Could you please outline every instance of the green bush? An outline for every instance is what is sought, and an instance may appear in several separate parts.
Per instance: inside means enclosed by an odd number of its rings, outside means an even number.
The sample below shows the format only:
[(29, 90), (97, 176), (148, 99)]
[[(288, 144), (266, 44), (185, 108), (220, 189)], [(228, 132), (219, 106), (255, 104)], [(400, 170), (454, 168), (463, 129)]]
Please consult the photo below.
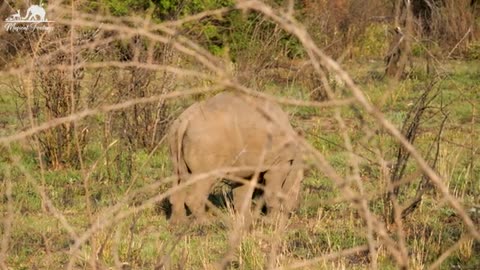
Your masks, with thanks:
[(467, 49), (466, 54), (468, 59), (473, 60), (479, 60), (480, 58), (480, 42), (475, 42), (471, 44), (467, 47)]
[[(151, 0), (104, 0), (104, 2), (107, 6), (112, 14), (112, 15), (117, 16), (125, 16), (138, 11), (144, 11), (148, 9), (150, 7), (152, 7), (153, 3)], [(160, 3), (164, 2), (164, 0), (161, 0)], [(97, 2), (95, 1), (90, 1), (93, 2)]]
[(371, 58), (383, 58), (388, 48), (387, 36), (385, 33), (385, 29), (386, 25), (382, 24), (372, 24), (367, 28), (362, 36), (358, 38), (354, 45), (353, 49), (353, 53), (355, 57), (368, 59)]

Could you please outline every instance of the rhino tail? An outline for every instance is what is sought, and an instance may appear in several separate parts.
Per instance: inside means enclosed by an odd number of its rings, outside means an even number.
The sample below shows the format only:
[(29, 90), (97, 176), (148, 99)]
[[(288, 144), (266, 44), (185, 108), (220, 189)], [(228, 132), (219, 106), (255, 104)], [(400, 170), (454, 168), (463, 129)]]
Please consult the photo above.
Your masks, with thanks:
[(168, 141), (169, 149), (173, 167), (174, 173), (177, 178), (176, 182), (174, 183), (178, 183), (180, 174), (179, 173), (179, 156), (177, 148), (178, 142), (178, 133), (179, 121), (175, 120), (172, 124), (169, 130), (168, 135)]
[(171, 140), (169, 144), (171, 153), (173, 158), (173, 165), (177, 179), (177, 184), (181, 182), (181, 177), (188, 173), (188, 168), (185, 162), (183, 151), (183, 139), (185, 135), (188, 125), (188, 119), (184, 119), (176, 123), (173, 129), (173, 134), (171, 134), (170, 139)]

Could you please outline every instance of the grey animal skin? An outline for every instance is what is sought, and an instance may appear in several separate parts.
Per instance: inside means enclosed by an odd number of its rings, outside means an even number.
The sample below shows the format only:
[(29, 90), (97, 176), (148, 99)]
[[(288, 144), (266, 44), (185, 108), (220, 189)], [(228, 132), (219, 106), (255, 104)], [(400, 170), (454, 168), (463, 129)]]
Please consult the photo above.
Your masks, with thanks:
[[(256, 172), (261, 174), (265, 183), (264, 190), (264, 200), (270, 213), (280, 210), (289, 212), (297, 208), (300, 183), (303, 178), (302, 159), (298, 144), (294, 139), (295, 132), (290, 124), (288, 116), (277, 104), (260, 98), (256, 98), (239, 93), (223, 92), (204, 101), (193, 104), (182, 113), (173, 123), (168, 132), (168, 143), (175, 173), (179, 180), (174, 183), (174, 187), (192, 179), (195, 174), (207, 173), (224, 168), (235, 168), (234, 172), (227, 173), (225, 178), (241, 178), (249, 180), (254, 176)], [(170, 198), (172, 208), (171, 223), (181, 223), (187, 220), (185, 205), (189, 208), (195, 218), (201, 221), (206, 221), (205, 208), (208, 196), (213, 186), (220, 180), (218, 175), (212, 175), (172, 194)], [(249, 193), (249, 185), (238, 185), (233, 191), (233, 202), (235, 209), (239, 209)]]

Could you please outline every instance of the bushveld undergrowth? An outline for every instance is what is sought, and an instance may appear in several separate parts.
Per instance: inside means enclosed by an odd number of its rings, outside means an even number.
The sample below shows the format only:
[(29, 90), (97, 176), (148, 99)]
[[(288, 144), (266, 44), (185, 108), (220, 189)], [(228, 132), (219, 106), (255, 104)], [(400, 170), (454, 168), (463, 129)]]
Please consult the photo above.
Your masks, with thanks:
[[(16, 55), (0, 72), (0, 269), (290, 269), (476, 269), (480, 267), (480, 184), (479, 137), (480, 64), (467, 58), (453, 60), (420, 39), (414, 39), (412, 62), (401, 81), (385, 78), (383, 57), (387, 52), (389, 19), (366, 18), (364, 6), (347, 5), (347, 1), (319, 1), (324, 15), (334, 16), (325, 21), (311, 15), (312, 0), (299, 7), (292, 1), (274, 1), (271, 5), (258, 1), (195, 1), (184, 9), (178, 9), (179, 1), (172, 0), (156, 5), (149, 1), (102, 1), (103, 5), (82, 1), (66, 6), (59, 1), (48, 1), (49, 18), (55, 18), (55, 33), (29, 33), (33, 47)], [(239, 229), (229, 202), (217, 203), (220, 194), (212, 194), (212, 202), (220, 206), (218, 211), (212, 210), (211, 224), (170, 225), (167, 220), (168, 206), (165, 200), (171, 192), (172, 170), (164, 137), (170, 122), (188, 105), (223, 90), (238, 91), (277, 100), (290, 115), (305, 153), (305, 179), (302, 186), (300, 207), (293, 215), (276, 219), (259, 218), (249, 231)], [(475, 43), (469, 36), (466, 56), (475, 58)], [(388, 5), (380, 1), (369, 1), (382, 13)], [(362, 15), (362, 23), (355, 26), (348, 14)], [(322, 89), (322, 99), (313, 98), (317, 89)], [(324, 51), (338, 59), (341, 64), (325, 55)], [(136, 12), (156, 16), (134, 16)]]

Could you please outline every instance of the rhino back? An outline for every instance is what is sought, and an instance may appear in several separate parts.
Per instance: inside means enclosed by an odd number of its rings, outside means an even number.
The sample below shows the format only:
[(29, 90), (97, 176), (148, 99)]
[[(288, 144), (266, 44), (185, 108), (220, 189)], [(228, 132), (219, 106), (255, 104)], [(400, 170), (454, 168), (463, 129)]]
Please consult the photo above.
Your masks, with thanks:
[[(290, 151), (271, 151), (288, 140), (284, 129), (291, 129), (287, 116), (278, 105), (257, 100), (248, 101), (232, 93), (222, 93), (200, 104), (197, 111), (191, 117), (183, 139), (183, 151), (185, 160), (191, 170), (195, 172), (202, 172), (228, 166), (256, 166), (260, 161), (260, 157), (265, 148), (266, 155), (263, 164), (270, 165), (281, 158), (290, 159), (294, 154)], [(275, 118), (282, 126), (280, 127), (265, 116), (265, 112)], [(259, 109), (265, 110), (263, 114)]]

